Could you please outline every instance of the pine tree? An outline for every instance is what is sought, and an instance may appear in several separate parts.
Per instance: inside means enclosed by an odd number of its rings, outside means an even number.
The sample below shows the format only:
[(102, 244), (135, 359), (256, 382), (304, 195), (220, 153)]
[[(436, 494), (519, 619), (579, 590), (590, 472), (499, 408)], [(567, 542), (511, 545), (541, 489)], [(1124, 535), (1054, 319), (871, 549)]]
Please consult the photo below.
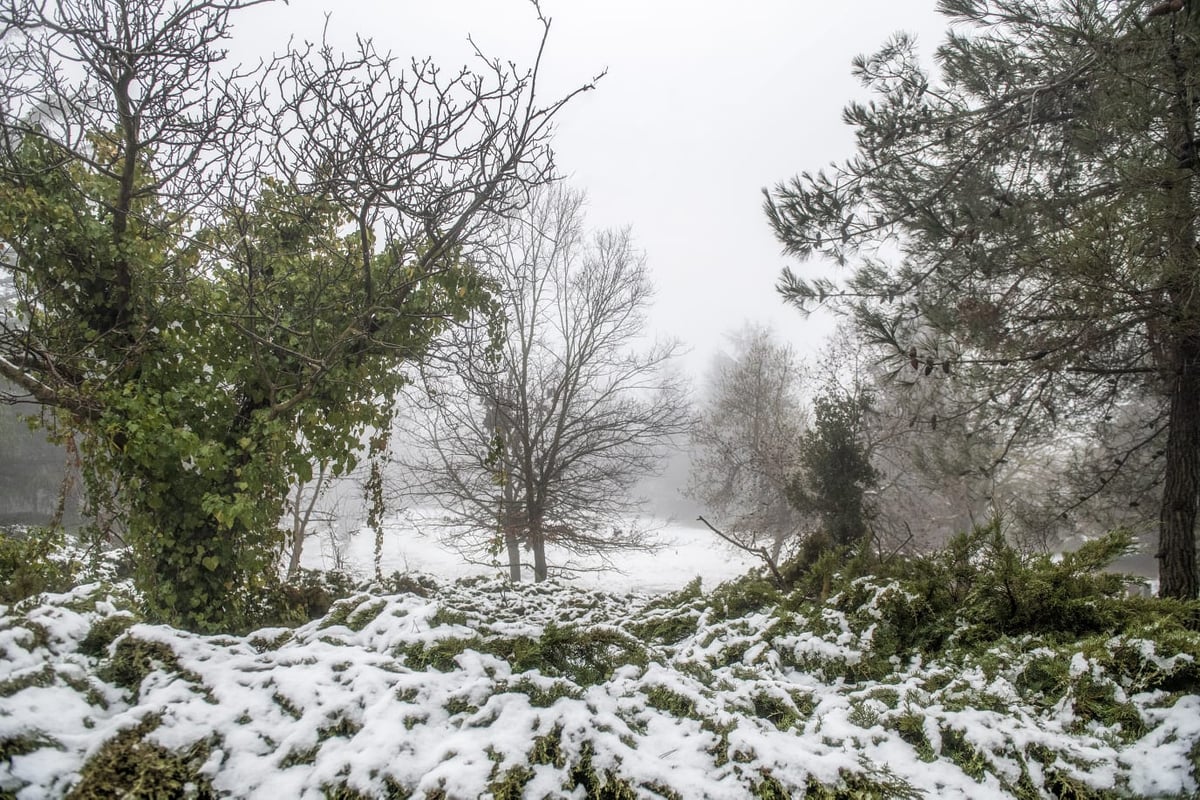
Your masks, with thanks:
[[(922, 380), (955, 380), (974, 389), (964, 413), (985, 414), (1012, 447), (1056, 431), (1097, 429), (1113, 411), (1139, 400), (1146, 409), (1142, 436), (1128, 443), (1127, 455), (1161, 449), (1165, 468), (1159, 517), (1161, 594), (1195, 598), (1198, 587), (1194, 537), (1200, 481), (1200, 260), (1197, 244), (1196, 118), (1200, 92), (1200, 10), (1191, 2), (1165, 3), (1149, 12), (1139, 4), (1106, 0), (941, 0), (954, 26), (937, 53), (937, 80), (922, 67), (912, 41), (898, 35), (873, 57), (857, 59), (855, 70), (875, 97), (847, 107), (844, 117), (856, 128), (858, 155), (823, 172), (803, 174), (767, 196), (767, 212), (781, 243), (798, 257), (826, 256), (851, 269), (846, 281), (805, 281), (785, 270), (779, 290), (801, 308), (832, 301), (851, 313), (874, 343)], [(1101, 480), (1107, 482), (1131, 459), (1117, 456)]]

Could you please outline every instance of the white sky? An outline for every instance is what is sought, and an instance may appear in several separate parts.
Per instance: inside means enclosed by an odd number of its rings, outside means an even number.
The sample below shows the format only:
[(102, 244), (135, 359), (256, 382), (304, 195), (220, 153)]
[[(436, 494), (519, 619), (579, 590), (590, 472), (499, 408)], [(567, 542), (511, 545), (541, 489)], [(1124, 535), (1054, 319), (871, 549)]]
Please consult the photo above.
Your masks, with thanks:
[[(761, 209), (761, 189), (852, 154), (851, 130), (841, 122), (841, 107), (864, 92), (850, 74), (850, 59), (876, 49), (896, 30), (916, 34), (925, 54), (931, 53), (947, 27), (930, 0), (861, 0), (855, 3), (802, 0), (744, 0), (740, 3), (687, 0), (543, 0), (542, 9), (554, 21), (543, 68), (546, 101), (609, 70), (595, 91), (576, 98), (560, 116), (554, 145), (560, 170), (589, 195), (588, 220), (593, 227), (629, 226), (646, 256), (659, 293), (651, 316), (658, 334), (677, 337), (692, 349), (684, 367), (698, 378), (727, 333), (750, 321), (768, 324), (802, 352), (813, 352), (829, 324), (806, 320), (782, 304), (773, 287), (787, 259), (781, 255)], [(281, 49), (288, 35), (316, 39), (329, 11), (331, 39), (350, 45), (356, 32), (373, 37), (379, 49), (403, 57), (432, 55), (446, 70), (468, 61), (467, 35), (471, 34), (484, 52), (529, 65), (541, 31), (528, 0), (291, 0), (289, 6), (267, 5), (235, 16), (236, 48)]]

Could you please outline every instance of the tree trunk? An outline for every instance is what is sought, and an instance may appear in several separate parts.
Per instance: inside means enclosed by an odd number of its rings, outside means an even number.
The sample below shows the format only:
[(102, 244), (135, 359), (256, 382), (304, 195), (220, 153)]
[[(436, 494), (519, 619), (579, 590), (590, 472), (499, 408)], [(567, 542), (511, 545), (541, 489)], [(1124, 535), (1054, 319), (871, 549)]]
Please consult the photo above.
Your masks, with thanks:
[(1187, 337), (1176, 347), (1178, 368), (1170, 390), (1170, 405), (1167, 441), (1165, 451), (1166, 462), (1164, 486), (1160, 516), (1160, 541), (1158, 553), (1160, 580), (1160, 597), (1195, 598), (1198, 593), (1196, 565), (1195, 528), (1200, 490), (1200, 337)]
[(539, 524), (536, 528), (531, 526), (529, 533), (530, 541), (534, 556), (534, 578), (535, 582), (541, 582), (547, 579), (548, 573), (545, 551), (545, 538)]
[(513, 583), (518, 583), (522, 581), (520, 550), (518, 538), (510, 526), (505, 532), (505, 541), (507, 550), (509, 569), (509, 580)]
[(305, 531), (295, 526), (291, 533), (291, 552), (285, 580), (289, 582), (295, 581), (299, 575)]
[[(1160, 512), (1159, 572), (1161, 597), (1197, 598), (1195, 526), (1200, 489), (1200, 319), (1193, 307), (1196, 275), (1200, 267), (1196, 251), (1196, 209), (1193, 197), (1196, 169), (1196, 103), (1192, 60), (1180, 52), (1179, 33), (1172, 27), (1172, 41), (1168, 52), (1174, 83), (1168, 122), (1168, 137), (1176, 174), (1165, 185), (1166, 211), (1164, 225), (1168, 270), (1165, 281), (1176, 317), (1172, 321), (1175, 335), (1167, 387), (1170, 397), (1163, 496)], [(1189, 13), (1184, 19), (1187, 26), (1196, 29), (1198, 20)]]
[(785, 540), (789, 538), (792, 532), (780, 530), (776, 532), (772, 538), (772, 544), (770, 553), (772, 563), (778, 564), (783, 548)]

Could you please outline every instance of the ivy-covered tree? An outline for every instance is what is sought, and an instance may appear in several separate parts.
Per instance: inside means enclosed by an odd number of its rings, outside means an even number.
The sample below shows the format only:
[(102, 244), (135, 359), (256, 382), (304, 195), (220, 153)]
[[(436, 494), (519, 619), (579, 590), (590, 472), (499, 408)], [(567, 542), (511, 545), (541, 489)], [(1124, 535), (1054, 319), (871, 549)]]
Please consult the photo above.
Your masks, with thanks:
[(798, 460), (800, 468), (787, 487), (788, 500), (801, 514), (815, 516), (821, 520), (823, 532), (833, 545), (853, 548), (868, 535), (871, 511), (866, 494), (876, 483), (878, 476), (871, 462), (871, 456), (864, 442), (864, 416), (870, 407), (869, 394), (849, 395), (833, 392), (817, 397), (813, 404), (813, 422), (800, 441)]
[(954, 27), (937, 53), (938, 75), (928, 74), (909, 39), (901, 35), (854, 67), (874, 98), (847, 106), (845, 118), (856, 130), (858, 155), (825, 171), (803, 174), (769, 194), (766, 213), (788, 252), (803, 258), (824, 257), (851, 269), (848, 280), (805, 280), (786, 270), (779, 287), (787, 299), (804, 308), (831, 301), (853, 315), (869, 339), (919, 380), (959, 381), (965, 402), (951, 413), (984, 419), (1003, 444), (998, 460), (1023, 443), (1070, 434), (1103, 438), (1117, 408), (1144, 408), (1138, 436), (1126, 438), (1097, 479), (1101, 489), (1143, 453), (1160, 454), (1164, 465), (1158, 552), (1163, 596), (1196, 597), (1195, 529), (1200, 488), (1200, 308), (1194, 301), (1200, 266), (1197, 232), (1197, 109), (1200, 99), (1200, 11), (1193, 2), (1162, 3), (1151, 9), (1122, 0), (940, 0)]
[(314, 462), (341, 473), (353, 465), (366, 432), (386, 429), (406, 366), (423, 361), (445, 331), (488, 303), (488, 293), (469, 253), (495, 218), (523, 205), (527, 190), (550, 179), (549, 122), (563, 101), (540, 107), (532, 94), (536, 75), (481, 58), (480, 69), (445, 75), (427, 61), (403, 68), (365, 42), (347, 57), (325, 46), (284, 54), (250, 74), (222, 61), (232, 13), (256, 1), (67, 0), (51, 4), (11, 0), (0, 5), (0, 239), (8, 247), (15, 294), (0, 321), (0, 373), (62, 416), (80, 434), (87, 475), (97, 496), (112, 488), (138, 565), (136, 577), (152, 616), (206, 631), (252, 621), (255, 594), (277, 578), (283, 536), (279, 525), (289, 484), (311, 480)]

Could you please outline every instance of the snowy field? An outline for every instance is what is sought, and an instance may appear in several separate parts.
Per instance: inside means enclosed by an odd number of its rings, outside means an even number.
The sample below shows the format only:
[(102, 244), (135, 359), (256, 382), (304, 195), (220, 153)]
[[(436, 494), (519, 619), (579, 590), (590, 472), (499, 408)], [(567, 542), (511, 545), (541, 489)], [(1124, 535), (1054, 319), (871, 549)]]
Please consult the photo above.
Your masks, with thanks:
[[(650, 532), (649, 538), (658, 548), (653, 552), (614, 553), (609, 559), (582, 559), (550, 546), (546, 553), (554, 575), (580, 588), (657, 593), (677, 590), (697, 576), (710, 587), (763, 565), (761, 560), (729, 546), (701, 525), (651, 519), (634, 521)], [(390, 518), (385, 524), (381, 569), (384, 575), (398, 572), (418, 572), (444, 579), (507, 574), (507, 566), (469, 563), (457, 552), (441, 543), (442, 527), (436, 524), (437, 511), (415, 509)], [(336, 537), (318, 535), (309, 538), (302, 563), (308, 568), (328, 570), (341, 565), (364, 578), (373, 574), (374, 538), (370, 531), (364, 530)], [(532, 571), (524, 570), (525, 579), (531, 579)]]

